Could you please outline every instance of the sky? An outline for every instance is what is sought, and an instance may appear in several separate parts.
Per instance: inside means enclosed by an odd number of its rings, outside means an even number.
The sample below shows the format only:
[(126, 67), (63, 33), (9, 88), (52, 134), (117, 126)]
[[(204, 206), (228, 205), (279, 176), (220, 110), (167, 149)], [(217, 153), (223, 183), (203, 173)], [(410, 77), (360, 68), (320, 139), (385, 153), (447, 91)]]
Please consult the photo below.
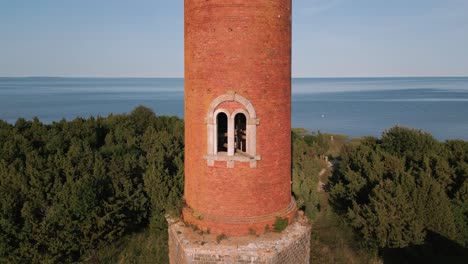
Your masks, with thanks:
[[(86, 77), (183, 77), (183, 0), (0, 0), (0, 76), (8, 77), (37, 76)], [(384, 77), (417, 76), (468, 76), (468, 0), (293, 0), (292, 77)]]

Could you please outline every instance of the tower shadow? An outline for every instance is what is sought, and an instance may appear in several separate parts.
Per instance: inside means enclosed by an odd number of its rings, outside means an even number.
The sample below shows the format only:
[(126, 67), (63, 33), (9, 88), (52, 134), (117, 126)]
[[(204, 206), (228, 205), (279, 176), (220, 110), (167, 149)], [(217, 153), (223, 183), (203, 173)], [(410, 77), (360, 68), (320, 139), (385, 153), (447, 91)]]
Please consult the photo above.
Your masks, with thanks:
[(468, 249), (449, 239), (437, 233), (432, 232), (428, 232), (425, 243), (421, 245), (416, 245), (398, 249), (381, 249), (381, 255), (385, 264), (390, 264), (421, 263), (451, 263), (455, 264), (462, 263), (468, 263)]

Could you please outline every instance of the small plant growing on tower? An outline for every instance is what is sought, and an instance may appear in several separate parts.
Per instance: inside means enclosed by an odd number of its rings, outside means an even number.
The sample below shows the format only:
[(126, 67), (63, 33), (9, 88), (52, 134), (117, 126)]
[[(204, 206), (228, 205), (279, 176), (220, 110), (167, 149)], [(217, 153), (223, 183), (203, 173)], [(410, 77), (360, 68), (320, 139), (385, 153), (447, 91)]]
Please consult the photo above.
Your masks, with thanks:
[(265, 227), (265, 231), (266, 233), (271, 231), (271, 229), (269, 225), (267, 224)]
[(216, 236), (216, 241), (218, 244), (223, 240), (227, 238), (228, 237), (224, 234), (220, 234)]
[(288, 225), (288, 219), (286, 218), (276, 217), (276, 219), (273, 225), (275, 233), (276, 232), (282, 232)]
[(193, 224), (185, 224), (189, 227), (192, 228), (193, 231), (196, 232), (200, 230), (198, 226)]

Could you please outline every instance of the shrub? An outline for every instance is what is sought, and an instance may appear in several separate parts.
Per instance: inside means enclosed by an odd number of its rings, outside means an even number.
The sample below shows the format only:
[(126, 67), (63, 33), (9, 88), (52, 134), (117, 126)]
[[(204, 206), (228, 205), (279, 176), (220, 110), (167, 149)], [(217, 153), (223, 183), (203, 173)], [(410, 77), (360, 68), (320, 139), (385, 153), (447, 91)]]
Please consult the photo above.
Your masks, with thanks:
[(276, 219), (273, 225), (275, 233), (276, 232), (282, 232), (288, 226), (289, 222), (290, 221), (286, 218), (276, 217)]

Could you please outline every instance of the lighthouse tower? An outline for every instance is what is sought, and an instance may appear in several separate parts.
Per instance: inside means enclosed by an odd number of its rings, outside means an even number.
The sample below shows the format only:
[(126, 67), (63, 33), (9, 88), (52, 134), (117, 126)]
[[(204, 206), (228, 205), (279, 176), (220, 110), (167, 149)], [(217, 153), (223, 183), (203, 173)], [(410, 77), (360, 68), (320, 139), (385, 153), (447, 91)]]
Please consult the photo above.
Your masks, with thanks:
[[(208, 233), (232, 237), (254, 234), (258, 235), (273, 229), (273, 224), (280, 219), (286, 219), (291, 223), (296, 212), (296, 204), (291, 195), (291, 0), (185, 0), (185, 183), (184, 196), (186, 205), (183, 211), (183, 219), (186, 224)], [(173, 255), (175, 247), (170, 246)]]
[(264, 232), (266, 224), (271, 226), (277, 217), (292, 219), (295, 211), (295, 203), (291, 196), (291, 0), (236, 0), (185, 0), (185, 193), (186, 207), (183, 213), (184, 220), (214, 233), (230, 235), (247, 234), (253, 230), (258, 233)]

